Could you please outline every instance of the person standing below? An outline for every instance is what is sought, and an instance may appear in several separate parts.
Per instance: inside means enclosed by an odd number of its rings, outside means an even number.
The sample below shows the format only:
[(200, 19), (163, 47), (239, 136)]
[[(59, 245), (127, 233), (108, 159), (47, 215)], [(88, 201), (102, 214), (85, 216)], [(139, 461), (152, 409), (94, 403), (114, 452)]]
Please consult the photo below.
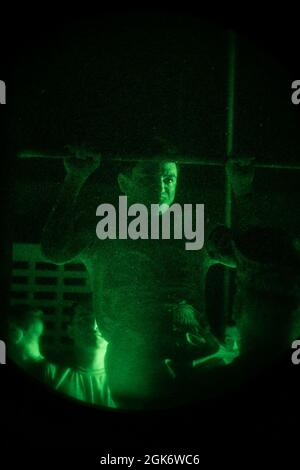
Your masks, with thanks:
[(8, 318), (9, 330), (9, 355), (18, 365), (50, 387), (66, 395), (86, 403), (115, 408), (107, 383), (104, 365), (107, 343), (99, 332), (89, 301), (73, 304), (72, 317), (68, 326), (68, 334), (73, 344), (73, 359), (69, 365), (55, 363), (45, 358), (40, 349), (41, 338), (44, 331), (43, 311), (25, 305), (21, 305), (13, 309)]

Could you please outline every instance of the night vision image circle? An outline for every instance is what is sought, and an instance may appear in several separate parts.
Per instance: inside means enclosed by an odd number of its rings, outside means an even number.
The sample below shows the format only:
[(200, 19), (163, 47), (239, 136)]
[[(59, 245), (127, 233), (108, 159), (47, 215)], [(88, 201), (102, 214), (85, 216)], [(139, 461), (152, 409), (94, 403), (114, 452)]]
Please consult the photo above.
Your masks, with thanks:
[(86, 404), (117, 409), (145, 410), (178, 407), (221, 395), (273, 364), (299, 335), (299, 250), (298, 183), (300, 146), (297, 131), (299, 120), (291, 99), (291, 81), (285, 68), (263, 49), (243, 36), (200, 18), (145, 16), (118, 16), (66, 24), (46, 33), (37, 43), (26, 42), (14, 65), (11, 93), (10, 140), (14, 160), (13, 235), (13, 264), (10, 309), (8, 317), (9, 357), (20, 367), (54, 391)]

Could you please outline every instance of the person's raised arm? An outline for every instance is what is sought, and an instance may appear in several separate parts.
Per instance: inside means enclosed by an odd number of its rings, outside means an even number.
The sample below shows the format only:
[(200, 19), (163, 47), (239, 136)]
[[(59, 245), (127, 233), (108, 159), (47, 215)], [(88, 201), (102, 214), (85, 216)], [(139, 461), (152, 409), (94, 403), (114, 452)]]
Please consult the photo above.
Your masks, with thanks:
[(232, 210), (233, 214), (232, 219), (232, 229), (236, 232), (240, 233), (246, 231), (251, 227), (258, 224), (258, 221), (255, 209), (255, 205), (253, 199), (253, 182), (255, 173), (254, 164), (254, 158), (230, 158), (226, 165), (226, 173), (229, 180), (233, 195), (232, 202)]
[(84, 184), (88, 178), (99, 166), (101, 159), (101, 155), (84, 147), (66, 146), (75, 157), (65, 158), (64, 163), (66, 175), (61, 191), (43, 230), (41, 245), (42, 253), (46, 259), (57, 264), (62, 264), (69, 261), (75, 257), (87, 246), (91, 239), (92, 234), (90, 228), (83, 224), (78, 224), (78, 218), (75, 212), (80, 192)]
[(210, 259), (210, 264), (214, 264), (219, 263), (232, 268), (236, 268), (236, 261), (233, 246), (235, 236), (240, 233), (246, 231), (252, 226), (257, 225), (257, 219), (253, 200), (252, 187), (254, 176), (254, 171), (253, 158), (233, 158), (228, 160), (226, 167), (226, 171), (230, 184), (233, 195), (232, 208), (233, 208), (232, 227), (227, 227), (221, 224), (216, 227), (210, 232), (206, 246), (206, 250)]

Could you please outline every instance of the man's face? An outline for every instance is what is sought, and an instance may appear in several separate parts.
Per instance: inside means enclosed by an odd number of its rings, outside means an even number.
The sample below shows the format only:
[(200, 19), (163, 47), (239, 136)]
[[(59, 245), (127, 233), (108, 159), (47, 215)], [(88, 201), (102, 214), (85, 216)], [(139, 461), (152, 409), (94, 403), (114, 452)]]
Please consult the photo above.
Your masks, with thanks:
[(106, 342), (99, 331), (95, 317), (83, 306), (78, 305), (75, 309), (75, 313), (71, 324), (69, 328), (69, 334), (72, 339), (77, 347), (88, 349), (100, 349), (106, 347)]
[(140, 203), (145, 205), (148, 207), (152, 204), (165, 204), (169, 206), (173, 203), (175, 197), (176, 191), (178, 172), (176, 162), (139, 162), (133, 169), (130, 176), (124, 175), (119, 175), (119, 184), (121, 189), (128, 198), (129, 204)]

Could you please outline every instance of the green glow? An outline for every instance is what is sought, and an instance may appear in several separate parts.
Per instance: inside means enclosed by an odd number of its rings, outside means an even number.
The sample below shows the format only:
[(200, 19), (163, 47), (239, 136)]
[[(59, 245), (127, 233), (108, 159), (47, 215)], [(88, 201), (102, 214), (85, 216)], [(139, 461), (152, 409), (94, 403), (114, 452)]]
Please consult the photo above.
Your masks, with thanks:
[[(64, 145), (51, 142), (51, 132), (43, 150), (19, 151), (18, 165), (47, 168), (46, 157), (56, 166), (62, 158), (66, 175), (65, 180), (49, 176), (54, 195), (43, 201), (46, 207), (57, 198), (40, 238), (41, 245), (15, 244), (12, 290), (12, 304), (25, 303), (45, 312), (44, 332), (40, 323), (15, 324), (10, 339), (11, 356), (20, 365), (37, 376), (56, 391), (92, 405), (125, 408), (144, 408), (189, 400), (193, 393), (201, 395), (202, 372), (207, 369), (214, 374), (230, 372), (239, 359), (266, 350), (272, 354), (284, 348), (300, 330), (299, 311), (292, 312), (296, 295), (290, 288), (294, 283), (294, 273), (286, 269), (286, 252), (274, 269), (273, 261), (281, 250), (272, 237), (266, 242), (259, 226), (238, 246), (238, 238), (253, 225), (253, 201), (247, 185), (238, 173), (225, 175), (225, 164), (235, 159), (236, 146), (251, 133), (250, 125), (241, 135), (236, 96), (236, 67), (243, 64), (243, 40), (239, 45), (241, 52), (237, 58), (237, 39), (231, 31), (220, 44), (221, 58), (211, 67), (214, 56), (208, 48), (209, 68), (218, 70), (209, 84), (210, 76), (202, 65), (198, 47), (189, 55), (183, 46), (173, 65), (171, 56), (158, 56), (159, 67), (153, 72), (146, 53), (141, 76), (130, 68), (130, 61), (112, 54), (116, 71), (128, 66), (128, 73), (123, 73), (124, 88), (118, 90), (119, 78), (113, 85), (113, 94), (101, 95), (106, 79), (115, 81), (108, 68), (99, 83), (100, 88), (86, 87), (95, 103), (87, 101), (77, 116), (89, 115), (86, 121), (72, 123), (72, 109), (69, 116), (71, 140), (97, 130), (97, 151), (93, 151), (93, 138), (86, 140), (86, 145)], [(119, 193), (127, 196), (130, 204), (171, 204), (178, 200), (198, 198), (208, 207), (204, 249), (189, 253), (184, 247), (185, 239), (172, 240), (137, 238), (128, 239), (119, 230), (119, 239), (103, 240), (96, 236), (96, 208), (103, 203), (115, 204)], [(224, 314), (218, 298), (221, 294), (222, 281), (217, 276), (209, 300), (215, 302), (210, 312), (206, 305), (207, 273), (216, 264), (227, 267), (224, 284)], [(283, 162), (265, 163), (258, 157), (256, 168), (299, 169), (300, 165)], [(92, 292), (94, 301), (78, 315), (72, 303)], [(27, 199), (31, 210), (35, 210), (35, 202), (20, 183), (20, 200)], [(153, 137), (157, 129), (169, 135), (181, 149), (161, 138)], [(104, 112), (101, 104), (112, 103), (112, 109)], [(215, 218), (221, 219), (225, 224), (214, 228)], [(264, 261), (269, 247), (273, 249), (272, 257)], [(127, 138), (133, 146), (125, 156)], [(138, 78), (143, 94), (133, 85)], [(252, 168), (244, 168), (250, 182)], [(207, 183), (207, 167), (213, 179)], [(63, 187), (57, 196), (55, 183)], [(188, 87), (196, 82), (195, 94)], [(236, 191), (236, 180), (244, 191)], [(126, 96), (128, 84), (133, 94)], [(233, 313), (230, 306), (234, 290)], [(214, 131), (221, 136), (220, 145)], [(46, 151), (48, 145), (57, 151)], [(226, 175), (224, 193), (222, 179)], [(161, 69), (165, 78), (158, 78)], [(44, 212), (39, 219), (45, 223)], [(227, 324), (224, 338), (222, 327)], [(237, 282), (231, 287), (231, 277)], [(251, 251), (253, 238), (256, 248)], [(204, 86), (198, 80), (201, 74)]]

